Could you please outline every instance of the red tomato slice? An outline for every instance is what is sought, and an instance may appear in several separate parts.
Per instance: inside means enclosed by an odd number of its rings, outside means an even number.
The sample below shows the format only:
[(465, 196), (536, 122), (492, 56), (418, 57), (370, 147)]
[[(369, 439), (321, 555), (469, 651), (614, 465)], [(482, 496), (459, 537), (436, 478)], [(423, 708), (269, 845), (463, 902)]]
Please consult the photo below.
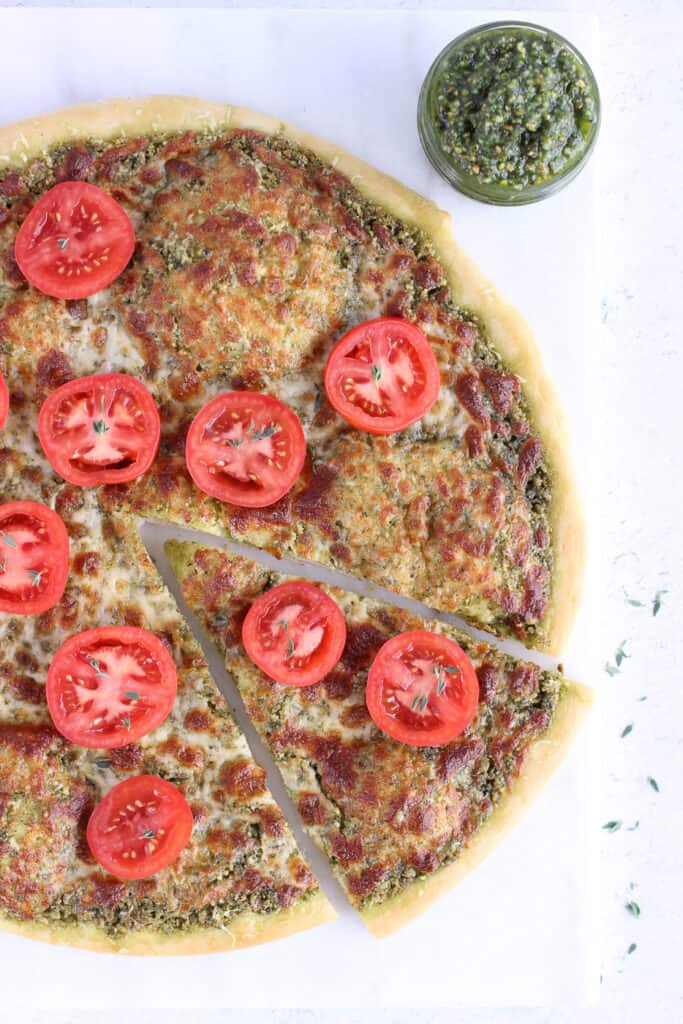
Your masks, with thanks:
[(377, 727), (395, 739), (413, 746), (444, 745), (462, 733), (473, 717), (479, 701), (478, 679), (472, 663), (459, 645), (441, 635), (422, 630), (401, 633), (387, 641), (378, 651), (368, 674), (366, 700), (369, 712)]
[(86, 747), (117, 748), (136, 741), (157, 727), (169, 714), (176, 696), (177, 676), (174, 662), (164, 644), (153, 634), (141, 628), (110, 626), (85, 631), (70, 638), (56, 653), (50, 665), (46, 683), (46, 698), (51, 717), (58, 731), (72, 742)]
[(9, 407), (9, 398), (8, 389), (4, 377), (0, 371), (0, 429), (5, 425)]
[(358, 325), (341, 339), (330, 354), (325, 371), (325, 387), (330, 404), (346, 420), (363, 431), (375, 434), (390, 434), (404, 429), (422, 417), (436, 401), (440, 385), (440, 375), (436, 359), (425, 335), (413, 324), (397, 318), (381, 318)]
[(94, 185), (84, 182), (64, 182), (53, 187), (36, 202), (19, 229), (15, 243), (15, 258), (20, 269), (32, 286), (50, 296), (67, 299), (83, 298), (107, 287), (121, 274), (132, 256), (135, 243), (134, 229), (126, 212), (110, 195)]
[(195, 417), (189, 429), (186, 445), (186, 458), (188, 469), (196, 485), (204, 492), (222, 501), (239, 506), (256, 508), (271, 505), (291, 489), (302, 469), (306, 453), (306, 441), (300, 421), (292, 409), (277, 399), (261, 393), (237, 391), (218, 395), (204, 406)]
[(45, 453), (55, 471), (66, 480), (80, 486), (91, 486), (127, 482), (144, 474), (150, 467), (158, 449), (160, 434), (160, 417), (153, 399), (145, 385), (131, 376), (118, 373), (112, 373), (79, 378), (63, 384), (50, 394), (41, 407), (38, 419), (38, 434)]
[(16, 615), (39, 614), (56, 605), (62, 596), (66, 585), (69, 567), (69, 538), (64, 523), (56, 513), (45, 505), (30, 501), (21, 501), (0, 505), (0, 611)]
[(319, 588), (304, 581), (290, 581), (275, 587), (260, 596), (252, 605), (243, 623), (242, 637), (245, 648), (251, 660), (272, 679), (280, 683), (300, 687), (308, 686), (320, 680), (332, 670), (340, 659), (346, 640), (345, 618), (336, 602)]
[(152, 876), (176, 860), (189, 841), (193, 826), (192, 812), (185, 798), (177, 787), (157, 776), (142, 775), (129, 778), (115, 785), (95, 808), (89, 820), (86, 834), (91, 853), (105, 870), (122, 879), (138, 879)]

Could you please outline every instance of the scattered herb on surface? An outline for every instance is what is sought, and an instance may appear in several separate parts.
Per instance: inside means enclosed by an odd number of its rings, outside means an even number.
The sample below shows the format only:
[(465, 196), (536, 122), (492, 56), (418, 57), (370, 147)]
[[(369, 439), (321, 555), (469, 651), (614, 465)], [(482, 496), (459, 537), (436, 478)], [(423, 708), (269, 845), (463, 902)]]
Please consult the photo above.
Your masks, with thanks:
[(111, 762), (108, 758), (104, 757), (99, 757), (95, 759), (95, 765), (100, 769), (106, 769), (111, 767)]
[(633, 607), (645, 607), (645, 602), (630, 597), (624, 588), (622, 588), (624, 593), (625, 603)]
[(623, 823), (619, 820), (611, 820), (602, 826), (603, 830), (610, 832), (618, 831), (621, 827)]
[(633, 917), (638, 918), (641, 914), (641, 910), (639, 904), (632, 900), (625, 904), (625, 908)]
[(624, 738), (629, 735), (632, 731), (634, 727), (633, 723), (629, 723), (629, 724), (625, 726), (621, 733), (621, 738)]
[(639, 820), (635, 820), (637, 821), (631, 826), (626, 828), (629, 831), (633, 831), (638, 829), (639, 825)]
[(631, 955), (637, 948), (637, 944), (635, 943), (631, 943), (628, 948), (627, 953), (629, 955)]
[(625, 651), (625, 646), (628, 641), (625, 640), (620, 644), (615, 653), (615, 662), (617, 667), (620, 667), (624, 660), (630, 657)]
[(653, 600), (652, 605), (652, 613), (653, 617), (657, 616), (662, 606), (662, 599), (664, 595), (669, 592), (666, 590), (658, 590)]
[(659, 794), (660, 789), (656, 779), (653, 777), (648, 777), (647, 780), (652, 789)]

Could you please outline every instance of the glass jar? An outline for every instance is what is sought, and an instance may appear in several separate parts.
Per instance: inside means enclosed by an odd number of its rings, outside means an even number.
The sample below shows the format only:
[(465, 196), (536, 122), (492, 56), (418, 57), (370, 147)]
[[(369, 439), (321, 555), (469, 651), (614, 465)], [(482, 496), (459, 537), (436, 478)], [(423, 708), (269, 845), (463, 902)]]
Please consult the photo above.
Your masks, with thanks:
[[(502, 21), (482, 25), (463, 33), (445, 47), (432, 64), (421, 88), (418, 104), (418, 132), (424, 151), (434, 167), (447, 182), (467, 196), (490, 204), (501, 205), (521, 205), (539, 201), (565, 187), (584, 167), (594, 147), (598, 135), (600, 122), (600, 98), (597, 83), (590, 67), (580, 52), (564, 38), (551, 30), (529, 23), (517, 21)], [(486, 182), (460, 165), (444, 148), (439, 130), (435, 102), (444, 71), (453, 55), (474, 43), (497, 36), (519, 35), (520, 39), (538, 38), (551, 40), (569, 52), (580, 70), (587, 92), (593, 100), (594, 117), (583, 136), (583, 147), (570, 157), (556, 173), (550, 173), (541, 180), (526, 184), (501, 184), (497, 182)]]

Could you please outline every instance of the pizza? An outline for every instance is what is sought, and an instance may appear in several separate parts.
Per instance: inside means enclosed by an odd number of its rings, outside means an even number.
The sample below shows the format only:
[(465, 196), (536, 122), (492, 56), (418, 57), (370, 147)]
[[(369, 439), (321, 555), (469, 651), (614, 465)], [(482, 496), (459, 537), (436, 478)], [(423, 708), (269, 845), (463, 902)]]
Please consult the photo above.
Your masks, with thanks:
[[(590, 704), (589, 689), (515, 658), (455, 628), (415, 618), (403, 609), (348, 591), (290, 580), (252, 560), (191, 542), (167, 541), (166, 549), (188, 605), (224, 655), (226, 667), (236, 682), (248, 714), (271, 751), (307, 830), (329, 859), (349, 899), (374, 935), (387, 935), (427, 909), (430, 903), (469, 872), (497, 843), (554, 768)], [(301, 650), (313, 626), (309, 621), (298, 630), (290, 608), (302, 600), (301, 587), (321, 590), (343, 613), (347, 634), (340, 660), (316, 683), (306, 686), (274, 681), (273, 663), (256, 664), (246, 625), (257, 603), (284, 585), (293, 588), (285, 603), (290, 609), (289, 635)], [(448, 743), (439, 731), (451, 724), (443, 712), (427, 721), (427, 704), (448, 681), (448, 670), (431, 677), (417, 674), (403, 704), (411, 713), (387, 718), (377, 714), (370, 697), (381, 650), (415, 635), (428, 630), (431, 657), (440, 651), (439, 639), (455, 641), (475, 671), (474, 715), (470, 706), (468, 726)], [(425, 734), (418, 745), (409, 731), (421, 714)], [(449, 654), (449, 671), (457, 667), (457, 655)]]
[[(332, 915), (174, 603), (138, 539), (141, 519), (187, 526), (342, 570), (419, 600), (496, 634), (554, 653), (563, 648), (578, 604), (583, 566), (584, 531), (561, 410), (526, 325), (452, 241), (446, 217), (432, 204), (330, 144), (250, 111), (181, 98), (158, 97), (75, 107), (0, 130), (0, 862), (2, 927), (50, 940), (128, 952), (192, 952), (254, 943), (327, 920)], [(527, 741), (539, 750), (575, 691), (543, 673), (543, 700)], [(425, 844), (442, 867), (464, 840), (454, 832), (447, 850), (431, 832)], [(347, 655), (338, 635), (325, 654), (332, 678)], [(222, 596), (222, 568), (202, 581)], [(461, 707), (448, 727), (474, 728)], [(504, 785), (521, 769), (515, 747)], [(385, 905), (372, 889), (362, 899)]]

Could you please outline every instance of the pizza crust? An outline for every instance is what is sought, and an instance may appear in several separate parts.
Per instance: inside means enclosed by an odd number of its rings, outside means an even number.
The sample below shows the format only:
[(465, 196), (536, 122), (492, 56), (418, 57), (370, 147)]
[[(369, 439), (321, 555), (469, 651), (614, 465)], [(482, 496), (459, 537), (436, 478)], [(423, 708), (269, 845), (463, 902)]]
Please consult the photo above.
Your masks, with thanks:
[(361, 913), (364, 922), (374, 937), (381, 938), (390, 935), (421, 914), (434, 902), (452, 888), (481, 863), (509, 833), (561, 762), (591, 706), (593, 698), (591, 690), (580, 684), (568, 683), (552, 722), (544, 736), (535, 742), (527, 754), (522, 771), (509, 793), (503, 797), (487, 820), (456, 860), (426, 877), (418, 880), (381, 905), (371, 907)]
[(548, 653), (559, 655), (565, 648), (578, 608), (586, 562), (586, 529), (573, 468), (568, 431), (556, 391), (544, 367), (527, 321), (506, 301), (452, 237), (450, 216), (425, 198), (332, 143), (298, 129), (281, 120), (243, 108), (185, 97), (155, 96), (139, 99), (113, 99), (90, 105), (75, 106), (0, 128), (0, 166), (21, 165), (61, 143), (86, 138), (107, 140), (192, 129), (242, 128), (282, 134), (312, 151), (350, 178), (360, 192), (399, 218), (420, 228), (431, 238), (457, 301), (479, 316), (508, 367), (522, 378), (535, 432), (540, 436), (552, 479), (552, 501), (549, 515), (553, 547), (553, 566), (550, 601), (541, 628), (540, 643)]
[(224, 952), (264, 943), (315, 927), (336, 918), (336, 913), (322, 892), (318, 892), (291, 907), (269, 915), (247, 912), (234, 919), (225, 929), (213, 928), (200, 928), (168, 934), (151, 930), (131, 931), (113, 939), (94, 924), (83, 922), (61, 926), (37, 922), (20, 922), (4, 917), (0, 918), (0, 930), (52, 944), (66, 945), (90, 951), (132, 955), (191, 955)]

